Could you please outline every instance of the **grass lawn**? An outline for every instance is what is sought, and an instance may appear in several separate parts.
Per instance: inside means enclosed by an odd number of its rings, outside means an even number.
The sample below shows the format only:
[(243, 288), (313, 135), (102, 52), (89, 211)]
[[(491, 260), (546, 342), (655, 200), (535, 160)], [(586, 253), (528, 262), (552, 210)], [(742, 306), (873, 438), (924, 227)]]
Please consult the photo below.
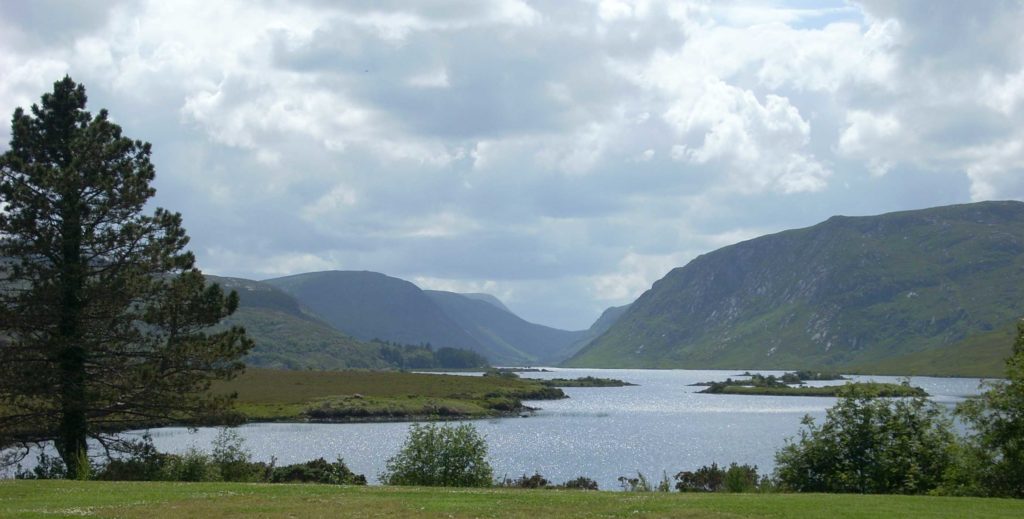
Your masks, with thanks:
[(905, 518), (1024, 517), (1024, 500), (906, 496), (872, 496), (820, 494), (673, 494), (499, 489), (436, 489), (397, 487), (336, 487), (324, 485), (279, 485), (223, 483), (129, 483), (53, 481), (0, 481), (0, 517), (114, 517), (155, 519), (167, 517), (523, 517), (670, 517), (733, 518), (737, 517), (806, 518)]
[(561, 390), (544, 386), (538, 381), (501, 377), (482, 377), (392, 372), (350, 371), (293, 371), (250, 368), (242, 375), (232, 381), (215, 384), (214, 391), (221, 393), (237, 392), (236, 408), (253, 421), (302, 421), (313, 419), (328, 421), (416, 420), (436, 418), (465, 418), (495, 416), (522, 411), (522, 399), (548, 399), (565, 397)]

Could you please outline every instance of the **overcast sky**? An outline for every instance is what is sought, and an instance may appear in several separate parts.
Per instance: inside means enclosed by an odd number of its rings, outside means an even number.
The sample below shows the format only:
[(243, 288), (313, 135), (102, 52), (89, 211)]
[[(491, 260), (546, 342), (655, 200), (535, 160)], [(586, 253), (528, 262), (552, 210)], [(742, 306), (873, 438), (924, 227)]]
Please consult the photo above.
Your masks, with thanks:
[[(586, 328), (605, 307), (630, 302), (671, 269), (721, 246), (779, 230), (812, 225), (835, 214), (860, 215), (982, 200), (1024, 198), (1024, 11), (1020, 1), (791, 2), (525, 1), (176, 1), (77, 2), (0, 0), (0, 114), (33, 103), (66, 73), (87, 86), (92, 112), (106, 106), (128, 136), (153, 142), (158, 205), (183, 213), (201, 267), (208, 273), (261, 279), (322, 269), (373, 270), (413, 281), (423, 288), (493, 293), (527, 320), (565, 328)], [(6, 149), (10, 126), (2, 125), (0, 139)]]

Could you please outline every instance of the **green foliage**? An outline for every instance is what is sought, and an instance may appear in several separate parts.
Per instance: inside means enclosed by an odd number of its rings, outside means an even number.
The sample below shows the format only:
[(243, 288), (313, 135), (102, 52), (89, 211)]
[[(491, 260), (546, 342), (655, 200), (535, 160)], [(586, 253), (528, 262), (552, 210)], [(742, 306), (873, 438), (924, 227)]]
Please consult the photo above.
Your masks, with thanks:
[(921, 396), (903, 399), (880, 399), (853, 392), (841, 398), (837, 404), (828, 410), (824, 422), (819, 427), (809, 416), (804, 418), (798, 441), (789, 443), (776, 453), (776, 478), (784, 489), (802, 492), (840, 492), (917, 494), (926, 493), (938, 487), (954, 460), (955, 441), (950, 422), (940, 407)]
[(339, 457), (334, 463), (327, 462), (323, 457), (309, 462), (273, 468), (270, 481), (274, 483), (313, 483), (343, 485), (366, 485), (367, 481), (364, 475), (356, 474), (351, 471)]
[(598, 483), (590, 478), (581, 476), (574, 479), (567, 481), (561, 485), (561, 488), (579, 490), (599, 490)]
[(0, 372), (0, 446), (52, 441), (72, 478), (88, 478), (88, 438), (109, 438), (111, 432), (144, 427), (166, 421), (198, 423), (225, 409), (229, 398), (209, 398), (206, 392), (212, 379), (232, 377), (245, 367), (239, 360), (252, 346), (240, 327), (211, 332), (209, 328), (237, 309), (238, 297), (206, 283), (186, 247), (188, 240), (180, 215), (157, 207), (151, 215), (142, 213), (155, 191), (151, 186), (154, 175), (150, 144), (126, 138), (104, 109), (94, 116), (86, 110), (86, 89), (66, 76), (29, 111), (17, 108), (12, 119), (10, 148), (0, 158), (0, 258)]
[(949, 476), (950, 481), (943, 490), (953, 494), (970, 494), (1024, 498), (1024, 322), (1019, 322), (1018, 334), (1013, 346), (1013, 354), (1006, 362), (1006, 380), (991, 383), (988, 390), (977, 398), (965, 401), (958, 406), (957, 413), (970, 427), (971, 434), (959, 454), (961, 466)]
[(497, 483), (498, 487), (529, 489), (555, 489), (578, 490), (598, 490), (598, 486), (597, 482), (587, 477), (581, 476), (558, 485), (554, 485), (548, 480), (538, 473), (531, 476), (524, 474), (520, 477), (515, 479), (505, 479)]
[(640, 492), (645, 493), (654, 491), (654, 488), (646, 477), (641, 472), (637, 472), (637, 477), (633, 478), (626, 476), (621, 476), (617, 478), (621, 488), (627, 492)]
[(396, 485), (444, 486), (459, 487), (483, 487), (492, 485), (492, 470), (487, 460), (487, 446), (484, 439), (471, 424), (447, 426), (413, 424), (409, 430), (409, 437), (399, 453), (387, 461), (385, 471), (380, 477), (385, 484)]
[(742, 465), (732, 462), (727, 469), (722, 469), (715, 463), (709, 466), (703, 466), (695, 471), (685, 471), (677, 473), (674, 477), (677, 482), (675, 488), (681, 492), (753, 492), (759, 490), (759, 481), (756, 466)]

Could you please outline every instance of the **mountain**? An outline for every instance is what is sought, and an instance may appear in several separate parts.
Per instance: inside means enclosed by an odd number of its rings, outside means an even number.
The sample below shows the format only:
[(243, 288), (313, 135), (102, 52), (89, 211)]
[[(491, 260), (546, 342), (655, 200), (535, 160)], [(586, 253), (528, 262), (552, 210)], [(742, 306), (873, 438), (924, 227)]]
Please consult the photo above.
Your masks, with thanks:
[(582, 331), (566, 331), (528, 322), (508, 311), (500, 302), (496, 305), (488, 299), (473, 297), (469, 295), (440, 291), (426, 290), (425, 294), (433, 300), (446, 314), (479, 343), (491, 351), (499, 352), (512, 358), (525, 359), (527, 364), (555, 364), (567, 358), (574, 352), (571, 348), (586, 332)]
[(493, 295), (484, 293), (461, 293), (462, 296), (472, 299), (483, 301), (492, 304), (492, 305), (509, 313), (513, 313), (503, 302)]
[(493, 352), (481, 351), (481, 345), (454, 322), (417, 286), (407, 281), (373, 272), (361, 271), (329, 271), (302, 274), (263, 281), (290, 294), (336, 329), (361, 340), (377, 339), (404, 344), (429, 343), (433, 345), (469, 349), (486, 355)]
[(496, 298), (486, 294), (462, 294), (438, 291), (424, 291), (407, 281), (373, 272), (361, 271), (330, 271), (302, 274), (263, 281), (294, 297), (305, 308), (334, 329), (361, 340), (377, 339), (402, 344), (418, 344), (429, 343), (435, 347), (455, 347), (477, 352), (496, 365), (554, 364), (566, 359), (582, 346), (579, 342), (588, 332), (560, 330), (528, 322), (515, 315)]
[(1013, 325), (1024, 313), (1024, 202), (985, 202), (863, 217), (835, 216), (815, 226), (760, 237), (711, 252), (671, 271), (644, 294), (606, 332), (565, 363), (569, 366), (787, 369), (820, 368), (906, 374), (1001, 375), (1003, 358), (1010, 352)]
[(246, 359), (247, 364), (256, 367), (291, 369), (335, 369), (358, 368), (381, 369), (391, 366), (381, 355), (379, 345), (365, 343), (354, 339), (333, 328), (299, 303), (294, 297), (271, 285), (252, 280), (206, 275), (208, 282), (220, 284), (225, 290), (235, 290), (239, 295), (239, 307), (234, 314), (223, 320), (222, 326), (239, 325), (245, 327), (248, 335), (256, 344)]

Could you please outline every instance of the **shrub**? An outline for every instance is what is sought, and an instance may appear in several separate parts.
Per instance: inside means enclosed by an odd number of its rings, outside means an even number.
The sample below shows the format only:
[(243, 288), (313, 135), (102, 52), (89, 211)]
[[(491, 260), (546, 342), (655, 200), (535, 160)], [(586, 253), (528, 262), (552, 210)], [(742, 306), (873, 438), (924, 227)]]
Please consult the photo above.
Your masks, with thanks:
[(529, 476), (523, 475), (515, 480), (505, 478), (507, 479), (499, 483), (499, 486), (514, 488), (521, 488), (532, 489), (545, 488), (549, 487), (550, 483), (549, 481), (538, 473), (533, 474), (535, 475)]
[(193, 448), (180, 455), (166, 455), (166, 460), (162, 468), (159, 479), (167, 481), (198, 482), (220, 481), (222, 478), (218, 467), (212, 460), (210, 456)]
[(841, 398), (835, 406), (829, 409), (821, 426), (817, 426), (809, 416), (804, 418), (798, 441), (789, 443), (776, 453), (776, 478), (784, 489), (805, 492), (839, 492), (920, 494), (933, 490), (942, 482), (944, 473), (952, 464), (956, 442), (948, 419), (940, 408), (922, 396), (902, 399), (875, 398), (853, 391)]
[(347, 485), (366, 485), (367, 481), (364, 475), (353, 473), (339, 457), (335, 463), (327, 462), (323, 457), (318, 459), (303, 463), (274, 468), (270, 480), (274, 483), (313, 483)]
[(725, 471), (719, 468), (716, 462), (709, 466), (703, 466), (695, 471), (683, 471), (676, 474), (675, 479), (677, 480), (676, 489), (682, 492), (716, 492), (721, 489), (725, 476)]
[(725, 472), (723, 483), (723, 490), (727, 492), (739, 493), (742, 492), (753, 492), (758, 490), (758, 486), (759, 480), (756, 466), (746, 465), (739, 465), (733, 461)]
[(940, 491), (950, 494), (982, 495), (1024, 498), (1024, 321), (1017, 323), (1018, 334), (1014, 343), (1011, 357), (1006, 360), (1007, 380), (989, 384), (989, 389), (978, 398), (965, 401), (958, 406), (956, 411), (973, 432), (957, 452), (957, 465), (947, 473), (947, 480)]
[(588, 490), (598, 490), (599, 488), (597, 482), (587, 477), (581, 476), (575, 479), (567, 481), (560, 486), (565, 489)]
[(653, 489), (648, 479), (641, 473), (637, 472), (637, 478), (630, 478), (626, 476), (621, 476), (617, 479), (619, 482), (622, 489), (628, 492), (652, 492)]
[(244, 440), (234, 429), (224, 428), (218, 433), (213, 442), (213, 449), (210, 460), (217, 468), (223, 481), (236, 482), (252, 482), (265, 481), (268, 477), (268, 465), (261, 463), (253, 462), (251, 452), (243, 446)]
[(486, 459), (487, 447), (485, 440), (471, 424), (445, 426), (413, 424), (410, 428), (409, 436), (400, 453), (386, 461), (386, 471), (379, 476), (385, 484), (401, 485), (476, 487), (492, 486), (493, 471)]

